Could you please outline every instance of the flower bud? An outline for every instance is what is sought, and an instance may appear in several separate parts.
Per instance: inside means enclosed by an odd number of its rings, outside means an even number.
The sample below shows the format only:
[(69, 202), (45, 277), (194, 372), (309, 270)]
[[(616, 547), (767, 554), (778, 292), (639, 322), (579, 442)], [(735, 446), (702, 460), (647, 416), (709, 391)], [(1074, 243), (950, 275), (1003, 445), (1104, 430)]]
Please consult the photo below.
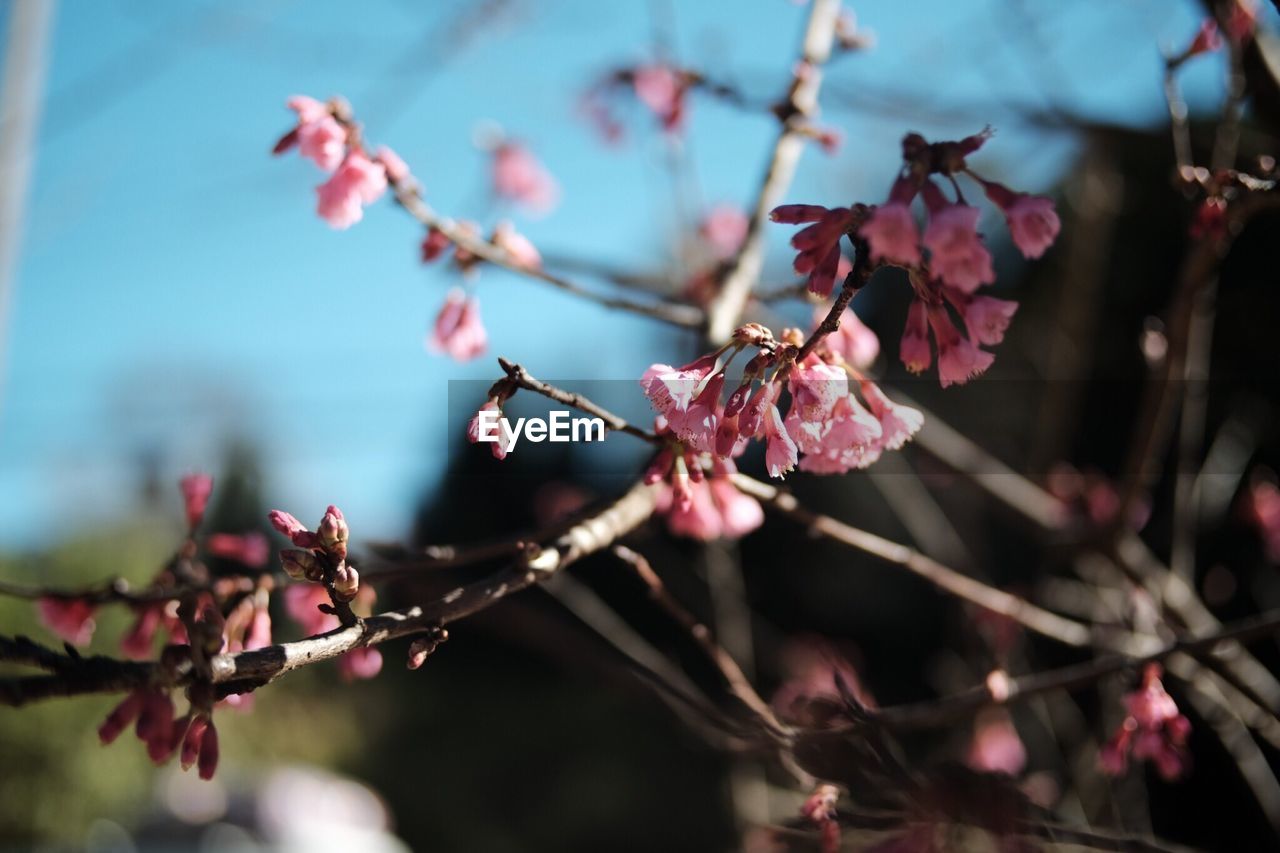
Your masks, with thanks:
[(201, 743), (208, 724), (207, 718), (198, 715), (191, 723), (186, 733), (182, 746), (180, 757), (180, 764), (183, 770), (187, 770), (196, 763), (200, 750)]
[(733, 340), (746, 344), (756, 346), (762, 346), (773, 342), (773, 333), (766, 327), (757, 323), (748, 323), (735, 330), (733, 334)]
[(216, 772), (219, 756), (219, 750), (217, 732), (212, 720), (209, 721), (201, 737), (197, 761), (199, 777), (204, 780), (210, 780)]
[(126, 727), (133, 723), (142, 710), (145, 697), (143, 693), (134, 691), (130, 694), (110, 712), (99, 728), (98, 732), (101, 743), (105, 745), (112, 743)]
[(317, 534), (320, 547), (339, 560), (345, 559), (347, 552), (347, 543), (349, 536), (349, 529), (341, 512), (337, 507), (330, 505), (327, 510), (318, 528)]
[(268, 515), (269, 521), (276, 530), (290, 539), (294, 545), (303, 548), (317, 547), (317, 542), (315, 534), (311, 533), (297, 518), (286, 512), (278, 510), (272, 510)]
[(343, 601), (349, 601), (355, 598), (359, 590), (359, 575), (355, 568), (342, 564), (335, 570), (333, 586), (335, 594)]
[(309, 551), (296, 549), (285, 549), (280, 552), (282, 568), (289, 577), (295, 580), (317, 580), (323, 576), (323, 567), (313, 553)]

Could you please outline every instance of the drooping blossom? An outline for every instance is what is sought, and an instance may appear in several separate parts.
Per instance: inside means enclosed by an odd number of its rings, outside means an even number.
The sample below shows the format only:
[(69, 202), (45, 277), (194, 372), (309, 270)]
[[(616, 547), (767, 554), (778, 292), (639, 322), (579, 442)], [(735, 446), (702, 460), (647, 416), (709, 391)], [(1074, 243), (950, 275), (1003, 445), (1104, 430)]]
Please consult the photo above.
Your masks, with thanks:
[(1127, 771), (1129, 757), (1152, 762), (1161, 776), (1167, 781), (1175, 780), (1184, 774), (1189, 764), (1186, 741), (1190, 731), (1190, 722), (1179, 711), (1175, 701), (1166, 691), (1161, 681), (1161, 666), (1150, 662), (1144, 669), (1141, 686), (1123, 697), (1127, 714), (1113, 737), (1099, 752), (1099, 763), (1103, 771), (1111, 775), (1121, 775)]
[(270, 545), (266, 537), (255, 531), (244, 534), (217, 533), (209, 535), (205, 540), (205, 548), (211, 555), (236, 561), (250, 567), (257, 568), (264, 566), (270, 555)]
[(1018, 307), (1018, 303), (987, 296), (972, 296), (952, 288), (944, 288), (943, 293), (947, 300), (961, 317), (969, 334), (971, 340), (979, 344), (993, 346), (1001, 343), (1012, 318)]
[(363, 206), (376, 201), (387, 188), (386, 170), (383, 164), (372, 161), (359, 151), (350, 151), (329, 180), (317, 187), (317, 213), (332, 227), (339, 230), (348, 228), (361, 220), (363, 216)]
[(46, 596), (38, 599), (36, 603), (37, 615), (42, 624), (65, 642), (78, 646), (86, 646), (91, 639), (95, 628), (94, 614), (97, 606), (81, 599)]
[(480, 317), (478, 299), (469, 296), (460, 288), (452, 288), (447, 296), (444, 304), (438, 314), (427, 342), (428, 349), (435, 354), (445, 354), (458, 361), (466, 361), (482, 356), (487, 349), (487, 334)]
[(957, 330), (944, 306), (934, 305), (928, 307), (928, 321), (938, 349), (938, 372), (942, 387), (946, 388), (953, 384), (962, 384), (986, 371), (994, 361), (994, 356), (990, 353), (980, 349)]
[(431, 226), (421, 244), (421, 259), (423, 263), (429, 263), (439, 258), (453, 243), (446, 234), (437, 227)]
[(764, 521), (763, 509), (756, 499), (739, 491), (730, 478), (735, 469), (731, 461), (717, 460), (710, 475), (698, 482), (689, 484), (689, 501), (683, 506), (674, 498), (674, 489), (664, 489), (658, 495), (657, 512), (665, 516), (668, 528), (673, 534), (703, 541), (708, 541), (720, 538), (737, 539), (758, 528)]
[(1039, 258), (1055, 241), (1060, 231), (1061, 225), (1052, 200), (1046, 197), (1015, 192), (996, 182), (984, 181), (983, 185), (988, 198), (1001, 209), (1013, 240), (1020, 252), (1029, 259)]
[(859, 385), (860, 391), (872, 414), (880, 424), (881, 433), (877, 443), (879, 448), (890, 451), (900, 449), (924, 424), (924, 415), (914, 408), (892, 402), (874, 382), (863, 379)]
[(503, 141), (495, 146), (492, 153), (491, 176), (494, 193), (501, 198), (516, 202), (536, 214), (545, 214), (551, 211), (558, 202), (560, 193), (558, 183), (525, 145), (513, 141)]
[(910, 305), (902, 339), (900, 343), (900, 358), (908, 371), (918, 374), (929, 368), (932, 363), (932, 352), (929, 342), (928, 305), (918, 297)]
[(895, 183), (886, 202), (874, 208), (868, 218), (859, 228), (859, 234), (869, 242), (871, 260), (915, 266), (921, 264), (920, 235), (910, 204), (916, 193), (915, 183), (900, 177)]
[(499, 460), (505, 459), (507, 455), (506, 449), (511, 435), (509, 427), (503, 419), (502, 414), (501, 401), (494, 399), (490, 399), (484, 403), (468, 423), (467, 434), (468, 442), (473, 443), (481, 443), (481, 417), (483, 413), (493, 412), (496, 420), (496, 427), (491, 431), (496, 440), (486, 442), (489, 446), (494, 457)]
[(202, 474), (193, 474), (181, 478), (179, 485), (184, 501), (185, 513), (189, 529), (193, 530), (198, 527), (203, 518), (213, 486), (212, 477)]
[(929, 221), (922, 239), (923, 244), (930, 252), (929, 267), (933, 274), (942, 281), (966, 293), (972, 293), (982, 285), (994, 282), (995, 278), (991, 256), (976, 229), (981, 210), (966, 204), (947, 202), (933, 182), (926, 182), (922, 191), (929, 213)]
[(126, 657), (136, 660), (144, 660), (151, 656), (156, 636), (162, 630), (167, 633), (170, 642), (179, 644), (188, 642), (186, 629), (178, 615), (178, 602), (173, 600), (151, 602), (134, 607), (135, 621), (121, 638), (120, 643), (121, 649)]

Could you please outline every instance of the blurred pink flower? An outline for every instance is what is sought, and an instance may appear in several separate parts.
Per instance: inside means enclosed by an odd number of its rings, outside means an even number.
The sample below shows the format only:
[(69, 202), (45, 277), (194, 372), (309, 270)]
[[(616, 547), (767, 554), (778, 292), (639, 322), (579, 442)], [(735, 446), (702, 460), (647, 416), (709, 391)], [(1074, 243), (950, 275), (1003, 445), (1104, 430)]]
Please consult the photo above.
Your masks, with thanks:
[(432, 353), (445, 354), (458, 361), (467, 361), (483, 355), (487, 348), (487, 334), (480, 317), (478, 300), (468, 296), (461, 288), (454, 288), (449, 293), (435, 321), (432, 332), (427, 341), (427, 347)]
[(555, 207), (559, 199), (559, 188), (554, 178), (523, 144), (505, 140), (493, 149), (491, 171), (493, 188), (496, 195), (523, 205), (535, 214), (545, 214)]

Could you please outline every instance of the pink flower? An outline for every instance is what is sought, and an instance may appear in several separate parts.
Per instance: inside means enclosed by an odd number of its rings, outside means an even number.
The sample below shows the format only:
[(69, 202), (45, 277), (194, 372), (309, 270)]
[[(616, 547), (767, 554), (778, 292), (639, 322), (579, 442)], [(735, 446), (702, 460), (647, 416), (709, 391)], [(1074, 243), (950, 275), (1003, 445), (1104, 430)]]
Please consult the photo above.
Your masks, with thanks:
[(95, 626), (94, 618), (95, 606), (83, 600), (58, 598), (45, 596), (37, 600), (36, 605), (38, 618), (44, 626), (66, 642), (79, 646), (87, 645), (91, 639)]
[(467, 361), (483, 355), (487, 348), (487, 334), (480, 318), (478, 301), (473, 297), (468, 297), (462, 289), (454, 288), (449, 293), (435, 321), (432, 333), (427, 342), (428, 349), (435, 354), (446, 354), (458, 361)]
[(756, 499), (743, 493), (726, 477), (713, 476), (707, 480), (712, 497), (721, 515), (722, 535), (727, 538), (739, 538), (763, 525), (764, 516), (763, 509)]
[(837, 403), (828, 419), (816, 422), (804, 420), (797, 416), (794, 404), (786, 420), (788, 431), (798, 449), (806, 454), (800, 462), (801, 470), (819, 474), (843, 473), (853, 469), (867, 467), (878, 458), (882, 428), (878, 420), (863, 408), (854, 397), (846, 393)]
[(284, 591), (284, 604), (286, 613), (300, 625), (304, 634), (310, 636), (326, 633), (338, 627), (340, 623), (336, 616), (318, 610), (320, 605), (330, 605), (329, 594), (321, 584), (291, 584)]
[(860, 382), (860, 390), (872, 413), (881, 426), (880, 447), (887, 450), (898, 450), (923, 426), (924, 418), (922, 413), (912, 408), (895, 403), (888, 399), (876, 384), (868, 380)]
[(983, 181), (984, 189), (989, 199), (1003, 211), (1009, 229), (1015, 244), (1025, 257), (1032, 259), (1041, 257), (1054, 242), (1060, 230), (1060, 222), (1051, 199), (1014, 192), (996, 182)]
[(1174, 701), (1165, 690), (1160, 680), (1161, 666), (1151, 662), (1145, 667), (1141, 686), (1124, 697), (1127, 714), (1111, 741), (1099, 751), (1099, 764), (1105, 773), (1119, 775), (1127, 770), (1129, 752), (1138, 760), (1152, 761), (1163, 778), (1171, 782), (1187, 770), (1188, 760), (1185, 745), (1190, 732), (1190, 724), (1186, 717), (1180, 714)]
[(917, 297), (910, 305), (902, 339), (900, 345), (900, 357), (906, 369), (912, 373), (920, 374), (932, 364), (932, 353), (928, 337), (928, 305)]
[(673, 409), (667, 416), (668, 424), (672, 432), (688, 445), (700, 451), (711, 451), (713, 444), (713, 437), (717, 429), (718, 419), (719, 398), (724, 386), (725, 376), (723, 372), (718, 372), (711, 375), (699, 393), (694, 397), (683, 411)]
[(674, 494), (670, 499), (670, 507), (666, 515), (667, 525), (673, 534), (703, 541), (710, 541), (720, 537), (722, 530), (722, 518), (714, 502), (708, 483), (704, 479), (702, 482), (689, 484), (686, 501), (680, 501)]
[(302, 122), (297, 129), (299, 152), (302, 156), (311, 159), (324, 171), (330, 172), (337, 168), (342, 161), (346, 151), (348, 132), (339, 122), (327, 113), (313, 121)]
[(677, 369), (665, 364), (653, 364), (645, 372), (640, 380), (644, 393), (655, 410), (669, 419), (674, 414), (686, 411), (699, 388), (717, 366), (717, 358), (713, 355), (707, 355)]
[(921, 259), (919, 247), (920, 237), (915, 218), (907, 204), (890, 202), (875, 208), (867, 220), (859, 229), (859, 234), (869, 242), (871, 260), (915, 266), (920, 265)]
[(991, 346), (1001, 343), (1012, 318), (1018, 307), (1018, 303), (986, 296), (968, 296), (958, 291), (947, 288), (943, 293), (964, 320), (970, 339), (976, 343)]
[(766, 452), (765, 457), (766, 467), (771, 477), (780, 478), (793, 469), (797, 462), (797, 446), (788, 433), (781, 415), (776, 405), (770, 404), (764, 412), (764, 417), (761, 426), (766, 442)]
[(351, 650), (338, 659), (339, 672), (346, 681), (371, 679), (380, 673), (383, 662), (383, 657), (378, 649), (366, 647), (362, 647)]
[(202, 474), (194, 474), (181, 478), (179, 485), (184, 501), (185, 512), (189, 528), (193, 530), (198, 527), (204, 515), (213, 485), (212, 477)]
[(929, 306), (928, 319), (938, 347), (938, 371), (942, 387), (946, 388), (953, 384), (962, 384), (986, 371), (994, 361), (994, 355), (982, 350), (963, 337), (955, 327), (943, 306)]
[(559, 198), (559, 187), (552, 176), (524, 145), (513, 142), (502, 142), (493, 149), (491, 169), (493, 188), (496, 195), (523, 205), (534, 213), (545, 214), (555, 207)]
[(816, 700), (843, 704), (845, 691), (851, 694), (863, 705), (870, 708), (877, 707), (874, 698), (862, 685), (855, 667), (827, 641), (817, 637), (803, 637), (788, 642), (782, 649), (782, 661), (787, 677), (771, 699), (771, 704), (781, 716), (789, 720), (805, 723), (809, 715), (806, 706)]
[(859, 229), (861, 236), (869, 242), (872, 261), (884, 261), (918, 267), (921, 261), (919, 245), (920, 235), (910, 205), (916, 193), (916, 184), (908, 178), (903, 177), (894, 182), (887, 202), (874, 208), (869, 218)]
[(314, 548), (319, 547), (318, 541), (313, 533), (295, 517), (288, 513), (278, 510), (273, 510), (268, 513), (269, 521), (276, 530), (290, 539), (292, 543), (300, 548)]
[(394, 185), (402, 185), (412, 182), (412, 177), (409, 167), (401, 157), (389, 147), (383, 145), (378, 148), (375, 154), (375, 160), (383, 166), (387, 180)]
[[(967, 293), (973, 293), (980, 285), (992, 283), (995, 277), (990, 254), (983, 244), (975, 228), (981, 211), (969, 205), (944, 203), (938, 207), (930, 206), (929, 223), (922, 241), (930, 253), (930, 267), (933, 273), (944, 282)], [(926, 200), (931, 195), (926, 192)]]
[[(866, 370), (872, 366), (879, 354), (880, 344), (877, 334), (860, 321), (853, 309), (846, 309), (840, 316), (838, 329), (825, 338), (824, 346), (830, 352), (838, 356), (846, 363), (859, 370)], [(813, 325), (814, 330), (824, 320), (828, 312), (827, 308), (821, 306), (814, 312)]]
[(686, 75), (666, 65), (655, 64), (637, 67), (631, 74), (636, 97), (659, 119), (664, 130), (674, 132), (679, 130), (683, 122), (688, 81)]
[(966, 762), (970, 768), (982, 772), (1002, 773), (1011, 776), (1017, 776), (1026, 765), (1026, 750), (1006, 711), (995, 709), (979, 715), (974, 724), (974, 732)]
[(714, 207), (703, 220), (699, 228), (699, 234), (710, 248), (717, 259), (724, 260), (731, 258), (738, 252), (745, 240), (749, 229), (749, 219), (743, 211), (735, 206), (725, 204)]
[(510, 260), (517, 266), (532, 270), (541, 270), (542, 262), (540, 254), (531, 242), (525, 237), (517, 232), (512, 224), (504, 221), (496, 224), (491, 240), (492, 244), (506, 252)]
[(317, 188), (317, 213), (334, 229), (346, 229), (362, 219), (364, 206), (377, 200), (387, 188), (387, 177), (385, 167), (370, 160), (358, 151), (351, 151), (327, 182)]
[(247, 566), (256, 568), (265, 565), (270, 555), (270, 545), (265, 536), (256, 531), (241, 535), (221, 533), (208, 536), (205, 541), (206, 550), (212, 555), (237, 561)]
[[(791, 244), (798, 252), (793, 265), (797, 273), (808, 276), (808, 287), (811, 292), (820, 296), (829, 296), (833, 288), (841, 258), (840, 242), (853, 223), (855, 213), (849, 208), (825, 209), (818, 220), (797, 232), (792, 238)], [(812, 214), (813, 206), (787, 205), (775, 209), (770, 217), (780, 222), (802, 217), (806, 221)]]
[(313, 98), (298, 95), (290, 97), (285, 104), (297, 114), (299, 124), (313, 123), (331, 114), (328, 105)]
[(821, 361), (815, 356), (810, 356), (804, 364), (797, 363), (789, 375), (789, 388), (793, 401), (789, 414), (811, 422), (823, 421), (829, 418), (836, 403), (849, 394), (848, 377), (843, 369)]

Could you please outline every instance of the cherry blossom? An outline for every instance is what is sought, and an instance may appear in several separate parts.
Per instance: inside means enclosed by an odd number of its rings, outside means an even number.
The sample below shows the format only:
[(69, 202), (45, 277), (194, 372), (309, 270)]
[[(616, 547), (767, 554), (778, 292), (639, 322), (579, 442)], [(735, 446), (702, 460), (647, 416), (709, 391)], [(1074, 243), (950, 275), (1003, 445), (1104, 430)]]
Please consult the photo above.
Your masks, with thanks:
[(435, 320), (432, 331), (427, 340), (427, 348), (435, 354), (445, 354), (458, 361), (468, 361), (483, 355), (487, 349), (488, 337), (480, 317), (478, 300), (474, 297), (468, 297), (461, 288), (453, 288), (449, 293)]

